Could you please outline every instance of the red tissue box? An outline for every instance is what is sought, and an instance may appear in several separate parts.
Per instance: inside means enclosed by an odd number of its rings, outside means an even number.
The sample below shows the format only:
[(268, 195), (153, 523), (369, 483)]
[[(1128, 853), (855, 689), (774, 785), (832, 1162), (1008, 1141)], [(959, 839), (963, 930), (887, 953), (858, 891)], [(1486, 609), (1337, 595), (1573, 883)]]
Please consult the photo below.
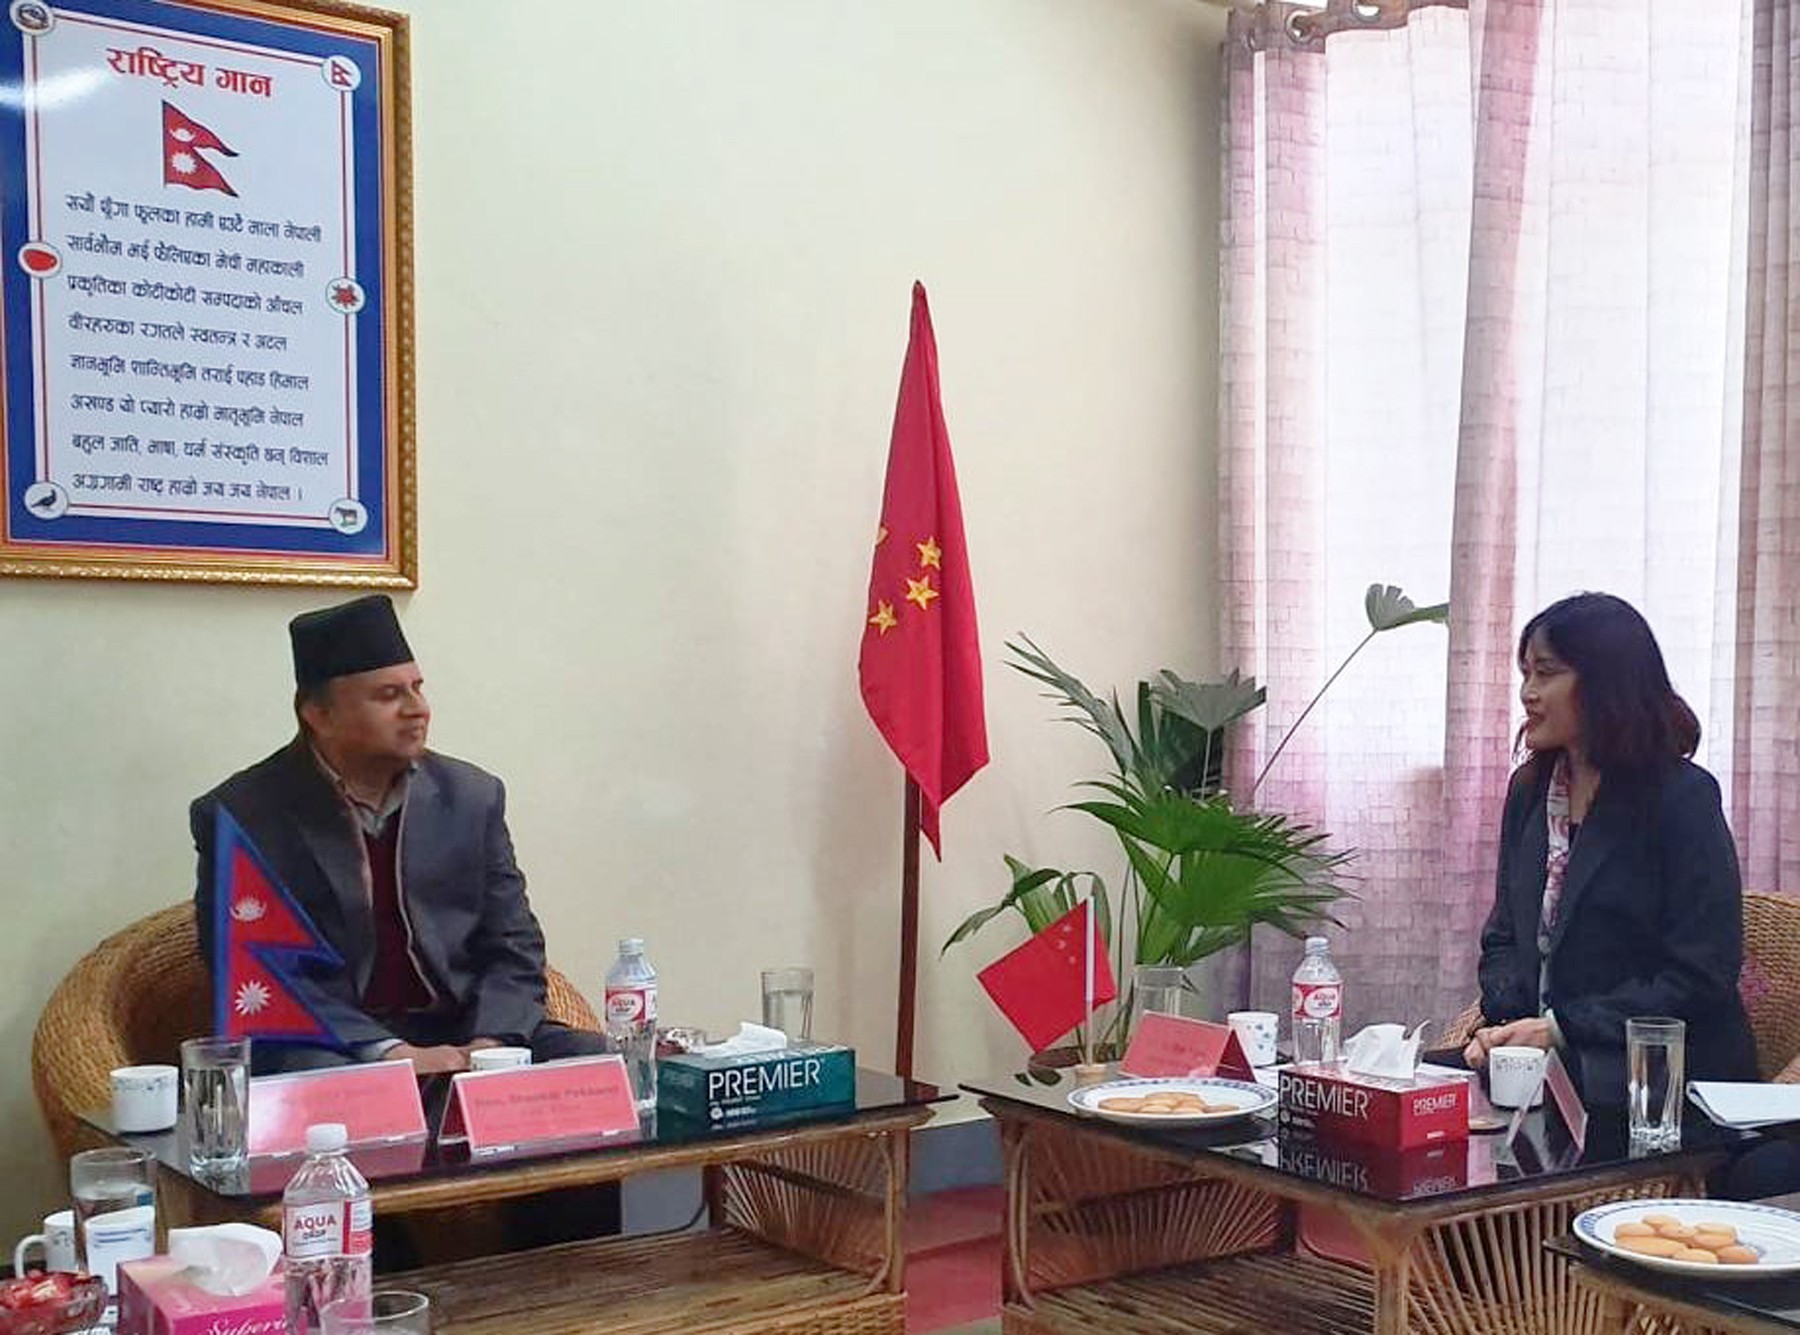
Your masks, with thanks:
[(1465, 1080), (1427, 1077), (1403, 1080), (1348, 1074), (1339, 1064), (1291, 1066), (1279, 1071), (1279, 1104), (1281, 1125), (1309, 1130), (1321, 1140), (1343, 1140), (1387, 1150), (1407, 1150), (1468, 1137), (1468, 1088)]
[(185, 1279), (186, 1269), (168, 1256), (121, 1263), (118, 1270), (119, 1300), (118, 1335), (285, 1335), (285, 1277), (280, 1264), (260, 1285), (247, 1294), (234, 1296), (213, 1294), (197, 1287)]

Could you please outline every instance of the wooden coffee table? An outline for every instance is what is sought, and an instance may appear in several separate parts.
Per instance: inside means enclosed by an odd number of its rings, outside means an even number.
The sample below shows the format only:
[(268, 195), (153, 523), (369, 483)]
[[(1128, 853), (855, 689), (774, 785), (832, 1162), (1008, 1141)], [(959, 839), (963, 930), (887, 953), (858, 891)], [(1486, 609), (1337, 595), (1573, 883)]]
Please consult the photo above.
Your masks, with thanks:
[[(1715, 1281), (1691, 1279), (1660, 1273), (1606, 1256), (1567, 1235), (1551, 1241), (1549, 1251), (1571, 1262), (1577, 1284), (1600, 1298), (1616, 1314), (1617, 1330), (1635, 1335), (1790, 1335), (1800, 1331), (1800, 1277)], [(1763, 1203), (1800, 1212), (1800, 1193), (1767, 1199)]]
[[(1544, 1250), (1589, 1205), (1622, 1198), (1691, 1195), (1725, 1151), (1697, 1127), (1694, 1149), (1632, 1160), (1598, 1115), (1590, 1124), (1587, 1152), (1524, 1168), (1490, 1136), (1403, 1157), (1326, 1145), (1267, 1121), (1188, 1131), (1130, 1126), (1078, 1114), (1067, 1104), (1068, 1083), (1025, 1085), (1004, 1077), (966, 1085), (1000, 1123), (1007, 1178), (1003, 1327), (1006, 1335), (1173, 1335), (1177, 1332), (1392, 1335), (1429, 1331), (1441, 1335), (1615, 1335), (1610, 1306), (1572, 1281), (1569, 1262)], [(1328, 1260), (1295, 1243), (1308, 1212), (1333, 1219), (1365, 1252), (1366, 1265)]]
[[(388, 1149), (385, 1175), (370, 1176), (376, 1217), (416, 1216), (423, 1222), (470, 1207), (670, 1170), (699, 1168), (704, 1174), (710, 1226), (704, 1230), (640, 1237), (608, 1238), (498, 1255), (377, 1278), (379, 1287), (419, 1288), (433, 1296), (436, 1335), (627, 1333), (631, 1335), (903, 1335), (905, 1328), (904, 1221), (910, 1130), (931, 1118), (931, 1105), (945, 1097), (933, 1086), (859, 1070), (857, 1108), (778, 1126), (719, 1133), (667, 1125), (636, 1142), (479, 1164), (457, 1163), (450, 1152), (414, 1147), (425, 1161), (411, 1164)], [(175, 1225), (237, 1219), (280, 1227), (280, 1189), (292, 1162), (221, 1189), (188, 1174), (171, 1137), (122, 1138), (159, 1149), (159, 1210)]]

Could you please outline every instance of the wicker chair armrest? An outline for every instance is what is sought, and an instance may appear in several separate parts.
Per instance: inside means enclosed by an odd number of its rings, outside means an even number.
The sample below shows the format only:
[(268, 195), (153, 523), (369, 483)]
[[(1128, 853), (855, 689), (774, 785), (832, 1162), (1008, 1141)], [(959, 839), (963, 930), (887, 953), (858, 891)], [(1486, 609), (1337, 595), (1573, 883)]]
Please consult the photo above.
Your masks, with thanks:
[(1467, 1045), (1484, 1021), (1480, 1008), (1477, 1003), (1469, 1006), (1445, 1027), (1440, 1037), (1430, 1045), (1435, 1048), (1461, 1048)]
[(545, 972), (546, 986), (545, 1018), (575, 1028), (599, 1032), (601, 1025), (591, 1006), (582, 994), (567, 977), (552, 967), (546, 966)]
[(105, 1106), (110, 1099), (110, 1071), (120, 1066), (133, 1064), (110, 1000), (97, 985), (103, 978), (96, 970), (70, 972), (54, 990), (36, 1025), (32, 1049), (32, 1080), (39, 1106), (58, 1152), (65, 1157), (86, 1140), (77, 1116), (83, 1110)]

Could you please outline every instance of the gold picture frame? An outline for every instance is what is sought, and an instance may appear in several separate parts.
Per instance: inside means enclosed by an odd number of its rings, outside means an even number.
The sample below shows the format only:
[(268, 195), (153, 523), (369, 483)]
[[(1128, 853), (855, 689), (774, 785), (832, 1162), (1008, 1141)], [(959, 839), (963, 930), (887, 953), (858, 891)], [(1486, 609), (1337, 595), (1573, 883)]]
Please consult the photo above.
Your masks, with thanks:
[(408, 16), (333, 0), (0, 0), (0, 81), (18, 95), (0, 99), (0, 164), (13, 205), (0, 212), (0, 575), (411, 589), (418, 583), (410, 52)]

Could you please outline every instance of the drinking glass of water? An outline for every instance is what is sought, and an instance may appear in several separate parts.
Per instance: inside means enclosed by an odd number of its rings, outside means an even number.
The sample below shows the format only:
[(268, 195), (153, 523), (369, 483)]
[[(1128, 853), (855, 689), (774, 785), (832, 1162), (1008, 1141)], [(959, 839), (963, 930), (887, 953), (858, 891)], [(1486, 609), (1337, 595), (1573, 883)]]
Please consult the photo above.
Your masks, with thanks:
[(1682, 1107), (1685, 1096), (1685, 1021), (1663, 1017), (1639, 1017), (1626, 1020), (1627, 1086), (1630, 1140), (1633, 1150), (1676, 1150), (1681, 1144)]
[(1145, 1014), (1154, 1013), (1180, 1016), (1182, 1012), (1182, 998), (1186, 990), (1186, 975), (1184, 969), (1174, 966), (1137, 965), (1133, 971), (1133, 1024)]
[(328, 1304), (321, 1313), (321, 1335), (431, 1335), (431, 1309), (428, 1297), (421, 1293), (399, 1290), (377, 1291), (370, 1295), (341, 1298)]
[(139, 1259), (155, 1254), (155, 1214), (154, 1159), (150, 1151), (123, 1147), (110, 1147), (79, 1152), (70, 1160), (70, 1183), (74, 1206), (76, 1242), (80, 1267), (103, 1277), (115, 1292), (115, 1271), (119, 1261)]
[(763, 971), (761, 975), (763, 1024), (786, 1034), (791, 1042), (806, 1042), (811, 1040), (814, 987), (814, 974), (811, 968), (782, 968)]
[(188, 1144), (190, 1164), (196, 1174), (214, 1177), (231, 1173), (246, 1163), (248, 1138), (248, 1086), (251, 1040), (247, 1038), (205, 1037), (185, 1040), (181, 1045), (184, 1102), (183, 1125)]

